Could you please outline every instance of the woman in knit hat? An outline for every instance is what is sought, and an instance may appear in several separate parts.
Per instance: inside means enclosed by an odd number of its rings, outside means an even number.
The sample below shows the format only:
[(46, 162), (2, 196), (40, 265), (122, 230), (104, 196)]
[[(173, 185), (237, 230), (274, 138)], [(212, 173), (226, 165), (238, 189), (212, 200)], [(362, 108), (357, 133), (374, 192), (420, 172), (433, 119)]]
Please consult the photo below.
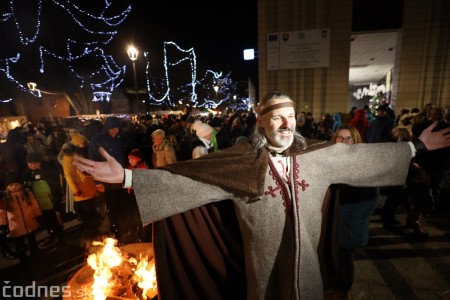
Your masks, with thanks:
[(195, 119), (191, 126), (191, 133), (195, 133), (198, 127), (203, 123), (202, 121), (197, 119), (196, 121)]
[(195, 159), (204, 155), (214, 152), (214, 146), (212, 142), (213, 136), (213, 128), (209, 125), (205, 123), (201, 123), (196, 127), (196, 131), (195, 132), (199, 140), (195, 141), (193, 144), (192, 158)]

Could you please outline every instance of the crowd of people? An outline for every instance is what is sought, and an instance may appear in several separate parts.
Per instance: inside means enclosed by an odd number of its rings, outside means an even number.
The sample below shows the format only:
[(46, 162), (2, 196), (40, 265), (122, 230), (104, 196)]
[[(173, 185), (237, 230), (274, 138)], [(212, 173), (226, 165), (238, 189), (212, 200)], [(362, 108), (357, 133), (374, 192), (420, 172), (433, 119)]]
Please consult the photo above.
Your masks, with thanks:
[[(145, 226), (141, 223), (133, 189), (123, 189), (121, 184), (109, 184), (95, 181), (89, 174), (78, 171), (72, 163), (75, 155), (97, 160), (102, 159), (98, 152), (98, 147), (103, 147), (125, 167), (129, 169), (160, 168), (176, 162), (195, 158), (230, 147), (236, 142), (236, 138), (246, 135), (248, 139), (255, 122), (254, 114), (246, 112), (237, 112), (225, 119), (218, 116), (203, 116), (173, 115), (157, 117), (145, 114), (139, 122), (113, 117), (76, 122), (68, 126), (42, 123), (36, 124), (28, 123), (10, 130), (7, 134), (5, 142), (0, 145), (0, 190), (3, 194), (0, 203), (0, 241), (2, 255), (7, 258), (26, 261), (28, 256), (40, 251), (65, 243), (63, 216), (72, 214), (80, 220), (82, 225), (84, 246), (107, 235), (116, 237), (120, 244), (151, 241), (151, 226)], [(49, 237), (38, 243), (36, 239), (36, 233), (41, 230), (47, 231)], [(21, 201), (11, 198), (11, 191), (21, 194)], [(105, 222), (108, 228), (103, 229)]]
[[(233, 153), (225, 151), (241, 144), (267, 149), (272, 157), (268, 160), (273, 183), (263, 197), (283, 197), (283, 214), (293, 209), (287, 199), (296, 193), (290, 183), (295, 181), (295, 188), (307, 189), (310, 185), (293, 177), (292, 170), (297, 170), (296, 160), (291, 161), (284, 153), (289, 150), (295, 154), (298, 149), (290, 149), (292, 140), (286, 144), (281, 140), (286, 138), (284, 131), (294, 130), (303, 148), (312, 147), (303, 138), (318, 142), (312, 146), (322, 148), (321, 141), (347, 144), (415, 141), (433, 121), (438, 122), (435, 131), (450, 127), (448, 116), (442, 108), (429, 105), (422, 110), (403, 110), (398, 116), (386, 105), (379, 106), (374, 116), (368, 108), (352, 108), (349, 113), (326, 114), (317, 123), (310, 112), (294, 114), (290, 98), (282, 94), (275, 94), (262, 102), (258, 115), (251, 111), (238, 111), (220, 115), (171, 115), (160, 117), (146, 115), (138, 122), (111, 116), (104, 119), (75, 123), (70, 126), (40, 124), (14, 128), (9, 131), (5, 142), (0, 145), (0, 188), (4, 192), (0, 204), (0, 240), (3, 257), (25, 261), (31, 255), (48, 247), (65, 243), (64, 226), (61, 215), (68, 213), (76, 214), (82, 224), (85, 245), (106, 235), (115, 237), (122, 244), (150, 241), (154, 238), (165, 247), (155, 248), (155, 254), (173, 250), (168, 245), (177, 242), (174, 232), (201, 232), (206, 227), (214, 227), (211, 216), (221, 215), (234, 209), (221, 202), (221, 207), (208, 203), (206, 197), (230, 199), (237, 195), (257, 198), (248, 202), (258, 206), (260, 195), (261, 186), (241, 186), (243, 183), (225, 181), (220, 183), (202, 177), (221, 178), (234, 172), (233, 167), (242, 167), (239, 162), (224, 154), (223, 165), (211, 158), (209, 167), (194, 166), (187, 168), (190, 172), (199, 172), (193, 178), (211, 184), (218, 184), (224, 190), (196, 192), (182, 188), (175, 192), (178, 196), (184, 191), (197, 197), (197, 205), (179, 206), (169, 198), (172, 194), (168, 187), (172, 182), (159, 182), (166, 179), (166, 174), (156, 173), (159, 178), (151, 183), (176, 210), (159, 214), (158, 209), (146, 216), (138, 195), (143, 189), (131, 185), (124, 187), (124, 182), (98, 178), (92, 169), (82, 170), (73, 163), (81, 157), (90, 161), (110, 163), (112, 157), (124, 170), (165, 169), (185, 175), (183, 165), (176, 162), (199, 160), (212, 153)], [(387, 198), (381, 210), (384, 227), (393, 230), (399, 227), (394, 215), (401, 204), (408, 213), (406, 228), (411, 228), (417, 237), (426, 238), (427, 234), (420, 225), (420, 218), (431, 213), (437, 205), (448, 208), (450, 196), (450, 147), (434, 151), (432, 155), (415, 156), (409, 163), (409, 171), (404, 184), (386, 187), (392, 182), (367, 182), (366, 175), (356, 185), (367, 184), (371, 188), (353, 187), (342, 184), (330, 185), (329, 193), (339, 206), (339, 264), (334, 288), (342, 299), (349, 295), (353, 281), (353, 258), (355, 250), (367, 244), (369, 216), (379, 204), (379, 197), (384, 194)], [(245, 242), (251, 240), (242, 256), (250, 257), (251, 267), (246, 271), (267, 273), (267, 266), (261, 265), (257, 258), (259, 246), (251, 244), (255, 238), (265, 238), (251, 233), (257, 228), (266, 233), (265, 225), (245, 216), (248, 208), (237, 203), (240, 210), (239, 225)], [(234, 279), (228, 278), (230, 296), (239, 293), (235, 288), (247, 283), (248, 293), (257, 297), (280, 290), (275, 282), (248, 277), (237, 285), (245, 270), (236, 266)], [(300, 244), (307, 251), (316, 251), (318, 240), (303, 240), (308, 235), (305, 231)], [(279, 119), (266, 120), (263, 116), (283, 109), (279, 129), (272, 127)], [(283, 238), (285, 245), (280, 248), (288, 256), (293, 255), (294, 242)], [(297, 288), (307, 295), (317, 295), (314, 287), (300, 284)], [(37, 243), (36, 232), (43, 229), (47, 230), (49, 239)], [(238, 177), (247, 175), (251, 179), (264, 174), (255, 174), (246, 169)], [(302, 256), (295, 258), (307, 268), (312, 262)], [(308, 206), (308, 222), (321, 221), (309, 215), (315, 213)], [(165, 290), (162, 283), (162, 291), (169, 291), (167, 298), (176, 290), (169, 284)], [(282, 270), (286, 262), (274, 258), (274, 263)], [(199, 247), (207, 240), (204, 235), (198, 234)], [(289, 280), (283, 284), (289, 292), (294, 288)], [(167, 268), (165, 276), (174, 275), (178, 271)], [(223, 242), (229, 247), (235, 242), (234, 238)], [(311, 265), (311, 275), (318, 275), (315, 268)], [(106, 217), (107, 230), (101, 229)], [(272, 246), (264, 250), (269, 257)], [(223, 295), (227, 292), (220, 290), (212, 292)], [(205, 188), (193, 183), (193, 189)], [(347, 225), (351, 220), (355, 225), (349, 229)], [(280, 226), (279, 238), (285, 237)], [(222, 175), (218, 170), (221, 165), (225, 170)], [(167, 260), (175, 253), (165, 253)], [(260, 141), (255, 142), (255, 135), (259, 133)], [(241, 159), (250, 156), (245, 150)], [(377, 156), (373, 147), (369, 154)], [(101, 207), (105, 207), (106, 215), (102, 215)], [(272, 218), (264, 213), (267, 222)], [(315, 182), (316, 178), (308, 178), (309, 182)], [(272, 232), (267, 237), (275, 238)], [(273, 136), (267, 135), (273, 129)], [(355, 210), (359, 219), (355, 220)], [(157, 221), (152, 214), (158, 215)]]
[[(323, 299), (325, 289), (336, 289), (336, 293), (326, 293), (339, 299), (348, 298), (352, 280), (351, 270), (345, 269), (346, 274), (333, 264), (336, 253), (349, 245), (354, 248), (363, 246), (366, 242), (367, 231), (356, 229), (360, 236), (355, 240), (348, 240), (336, 243), (336, 237), (344, 236), (345, 232), (332, 233), (336, 228), (332, 209), (334, 184), (368, 187), (399, 186), (405, 184), (412, 158), (420, 159), (429, 152), (450, 146), (450, 128), (434, 131), (438, 123), (434, 122), (412, 141), (400, 143), (349, 143), (352, 136), (336, 135), (335, 144), (324, 141), (306, 139), (295, 130), (297, 121), (293, 101), (284, 93), (270, 92), (262, 98), (257, 109), (256, 124), (248, 141), (238, 135), (234, 140), (234, 146), (214, 152), (214, 132), (202, 122), (195, 122), (191, 125), (198, 130), (204, 148), (200, 157), (156, 169), (142, 170), (125, 169), (105, 148), (99, 148), (102, 159), (96, 160), (77, 157), (75, 163), (78, 169), (92, 175), (99, 181), (133, 187), (142, 222), (153, 224), (153, 243), (155, 254), (159, 298), (166, 299), (198, 298), (203, 299), (300, 299)], [(357, 201), (369, 201), (362, 210), (361, 222), (367, 223), (367, 216), (373, 209), (376, 193), (373, 189), (371, 196), (365, 196)], [(348, 249), (338, 261), (348, 266), (352, 264), (352, 249)], [(237, 121), (232, 123), (239, 127), (245, 125)], [(346, 214), (344, 209), (342, 218), (349, 218)], [(354, 199), (346, 199), (350, 205)]]
[[(333, 136), (341, 125), (350, 125), (358, 131), (362, 142), (369, 143), (396, 142), (410, 141), (418, 137), (422, 131), (434, 121), (438, 122), (436, 130), (450, 127), (450, 113), (443, 108), (428, 104), (421, 110), (419, 108), (403, 109), (397, 116), (389, 105), (385, 104), (376, 108), (374, 115), (367, 105), (363, 108), (354, 107), (347, 113), (325, 114), (320, 122), (315, 122), (310, 114), (302, 113), (297, 115), (297, 130), (305, 136), (321, 140), (333, 141)], [(384, 228), (400, 232), (399, 223), (395, 218), (395, 212), (400, 206), (408, 211), (408, 221), (405, 227), (413, 229), (415, 237), (423, 238), (427, 236), (421, 227), (419, 221), (421, 216), (430, 214), (435, 207), (448, 209), (450, 205), (446, 199), (450, 199), (449, 190), (450, 149), (443, 149), (429, 155), (414, 159), (411, 166), (410, 174), (405, 185), (393, 187), (381, 187), (376, 192), (387, 198), (382, 211), (382, 219)]]

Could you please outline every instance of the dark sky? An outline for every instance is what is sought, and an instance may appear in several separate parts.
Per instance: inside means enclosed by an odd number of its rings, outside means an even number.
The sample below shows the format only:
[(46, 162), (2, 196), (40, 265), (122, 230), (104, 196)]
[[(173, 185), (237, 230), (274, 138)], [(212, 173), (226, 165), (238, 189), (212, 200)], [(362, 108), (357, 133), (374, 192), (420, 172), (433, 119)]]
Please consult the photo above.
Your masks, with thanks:
[[(255, 84), (257, 80), (257, 60), (251, 61), (243, 61), (243, 48), (257, 48), (257, 0), (231, 0), (220, 2), (216, 1), (206, 2), (202, 1), (158, 0), (131, 0), (133, 9), (126, 22), (118, 28), (119, 33), (113, 41), (113, 47), (124, 54), (113, 55), (118, 61), (131, 67), (131, 63), (126, 54), (126, 45), (133, 42), (141, 51), (150, 51), (152, 67), (162, 70), (163, 66), (163, 41), (174, 41), (183, 49), (195, 48), (197, 60), (197, 76), (202, 76), (207, 68), (216, 71), (231, 72), (232, 79), (236, 81), (245, 81), (250, 77)], [(402, 20), (403, 0), (379, 0), (376, 4), (361, 0), (353, 0), (353, 31), (373, 31), (387, 29), (400, 28)], [(141, 55), (140, 61), (136, 62), (139, 85), (143, 86), (143, 78), (145, 63)], [(125, 85), (133, 78), (127, 77)]]
[[(245, 81), (250, 77), (256, 83), (257, 69), (257, 61), (243, 61), (243, 52), (245, 48), (257, 48), (257, 0), (236, 1), (232, 0), (221, 2), (205, 2), (201, 4), (195, 1), (154, 0), (150, 1), (132, 1), (133, 10), (125, 23), (118, 28), (119, 32), (113, 42), (115, 48), (123, 48), (124, 63), (131, 67), (131, 63), (126, 54), (126, 45), (133, 42), (136, 47), (142, 51), (149, 51), (151, 58), (151, 64), (159, 65), (162, 70), (163, 62), (163, 41), (172, 41), (178, 44), (181, 48), (186, 49), (194, 48), (197, 60), (197, 76), (202, 76), (207, 69), (226, 73), (231, 72), (231, 78), (236, 81)], [(142, 63), (136, 62), (137, 74), (144, 74), (144, 60), (141, 56)]]
[[(230, 0), (221, 2), (213, 1), (203, 3), (199, 1), (161, 0), (127, 0), (107, 2), (101, 1), (70, 0), (96, 15), (105, 9), (105, 3), (113, 3), (113, 7), (120, 9), (131, 3), (133, 9), (125, 22), (116, 28), (118, 33), (110, 43), (104, 47), (107, 54), (111, 54), (119, 66), (127, 65), (127, 72), (122, 87), (128, 88), (133, 86), (132, 64), (126, 53), (127, 44), (133, 43), (140, 51), (141, 55), (136, 63), (139, 88), (145, 85), (144, 79), (146, 62), (142, 55), (142, 51), (149, 51), (151, 68), (160, 69), (159, 74), (155, 71), (152, 75), (163, 77), (163, 41), (173, 41), (184, 49), (194, 48), (197, 60), (197, 79), (201, 78), (207, 69), (229, 73), (234, 81), (246, 82), (249, 77), (257, 85), (257, 61), (244, 61), (242, 56), (245, 48), (257, 48), (257, 0)], [(41, 25), (37, 41), (23, 47), (18, 36), (19, 30), (32, 38), (36, 32), (39, 0), (15, 0), (14, 13), (19, 15), (20, 27), (10, 20), (5, 20), (0, 29), (0, 35), (7, 46), (0, 48), (0, 58), (9, 58), (21, 52), (21, 60), (14, 65), (14, 74), (20, 82), (27, 82), (31, 79), (50, 85), (55, 82), (65, 86), (72, 78), (64, 79), (59, 75), (48, 78), (42, 78), (45, 74), (40, 74), (40, 63), (38, 47), (43, 46), (51, 52), (65, 57), (67, 53), (66, 40), (70, 38), (80, 42), (89, 41), (91, 37), (88, 31), (81, 30), (75, 21), (55, 3), (47, 1), (40, 17)], [(375, 4), (362, 0), (354, 0), (353, 15), (353, 31), (400, 28), (401, 24), (401, 15), (404, 0), (380, 0)], [(12, 11), (9, 1), (0, 1), (0, 11), (3, 13)], [(47, 71), (50, 67), (48, 57), (45, 64)], [(64, 64), (62, 72), (68, 73)], [(99, 24), (87, 22), (91, 26)], [(7, 84), (13, 85), (6, 79)]]

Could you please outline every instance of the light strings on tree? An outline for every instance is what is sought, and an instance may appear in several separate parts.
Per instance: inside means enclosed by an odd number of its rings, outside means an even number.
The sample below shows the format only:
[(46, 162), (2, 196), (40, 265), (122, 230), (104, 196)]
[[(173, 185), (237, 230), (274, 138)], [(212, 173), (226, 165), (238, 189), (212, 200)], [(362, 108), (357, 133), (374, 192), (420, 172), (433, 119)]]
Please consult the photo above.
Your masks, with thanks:
[[(157, 105), (166, 104), (170, 106), (174, 105), (171, 93), (173, 91), (179, 92), (184, 95), (188, 95), (187, 97), (181, 96), (178, 103), (193, 107), (215, 108), (231, 99), (231, 95), (236, 91), (236, 84), (229, 78), (230, 72), (226, 77), (222, 77), (222, 72), (216, 72), (211, 70), (207, 70), (201, 79), (197, 79), (197, 65), (195, 51), (193, 48), (187, 49), (182, 49), (174, 41), (164, 42), (163, 50), (164, 74), (163, 83), (159, 89), (159, 97), (156, 96), (156, 85), (150, 74), (150, 56), (148, 52), (143, 52), (146, 59), (146, 80), (149, 100), (150, 104)], [(173, 89), (169, 76), (169, 69), (189, 61), (190, 78), (190, 82), (183, 86)], [(168, 55), (168, 46), (173, 46), (178, 51), (186, 55), (180, 59), (172, 60)], [(206, 92), (204, 97), (199, 97), (198, 92), (198, 88), (204, 91), (213, 91), (213, 92)], [(215, 86), (219, 89), (215, 92), (213, 86)]]
[(356, 92), (352, 93), (354, 97), (359, 100), (365, 98), (363, 97), (368, 96), (370, 97), (369, 102), (369, 107), (371, 111), (375, 113), (377, 108), (381, 105), (385, 104), (386, 98), (386, 92), (387, 94), (386, 86), (383, 84), (379, 85), (370, 83), (369, 88), (365, 87), (361, 89), (360, 87)]
[[(9, 11), (3, 12), (0, 19), (0, 26), (7, 25), (13, 22), (17, 32), (21, 45), (28, 50), (33, 49), (37, 52), (40, 58), (40, 65), (39, 70), (41, 74), (45, 73), (45, 64), (47, 56), (67, 64), (72, 75), (79, 80), (80, 88), (87, 86), (93, 92), (94, 100), (99, 99), (107, 100), (115, 88), (121, 84), (125, 75), (126, 67), (117, 65), (112, 56), (105, 53), (102, 47), (110, 43), (117, 33), (114, 29), (123, 22), (131, 11), (131, 5), (116, 13), (111, 14), (112, 1), (105, 0), (100, 12), (94, 14), (85, 10), (68, 0), (56, 0), (46, 1), (53, 7), (43, 7), (43, 0), (38, 0), (29, 3), (34, 5), (36, 15), (33, 33), (26, 35), (25, 32), (30, 32), (28, 24), (31, 18), (20, 18), (16, 11), (22, 8), (18, 6), (18, 1), (9, 0)], [(84, 34), (79, 38), (66, 37), (65, 52), (61, 53), (51, 49), (51, 44), (44, 39), (40, 40), (40, 34), (43, 20), (42, 20), (43, 10), (59, 8), (58, 20), (69, 20), (77, 25)], [(34, 92), (27, 89), (26, 84), (17, 79), (14, 74), (14, 67), (20, 64), (27, 65), (27, 61), (21, 60), (21, 49), (17, 49), (17, 54), (12, 57), (0, 57), (0, 73), (19, 90), (37, 96)], [(97, 59), (96, 69), (90, 71), (87, 76), (80, 66), (83, 61), (93, 58)], [(9, 102), (10, 98), (0, 100)], [(51, 22), (55, 20), (44, 20)]]
[[(110, 101), (112, 92), (123, 83), (127, 67), (117, 65), (112, 56), (105, 53), (103, 47), (111, 42), (117, 33), (115, 27), (123, 23), (131, 11), (131, 5), (115, 13), (111, 13), (112, 0), (104, 0), (102, 7), (98, 12), (92, 13), (67, 0), (33, 0), (27, 8), (36, 14), (31, 19), (34, 27), (29, 26), (30, 18), (25, 19), (19, 10), (23, 12), (25, 8), (18, 5), (19, 1), (10, 0), (6, 11), (0, 13), (0, 26), (9, 26), (15, 29), (15, 34), (20, 42), (21, 48), (12, 49), (14, 54), (0, 57), (0, 74), (7, 82), (18, 90), (25, 92), (36, 97), (43, 97), (39, 89), (31, 90), (27, 87), (27, 82), (23, 82), (15, 71), (29, 65), (29, 61), (24, 58), (21, 51), (35, 52), (39, 61), (37, 73), (44, 74), (48, 71), (46, 66), (50, 60), (60, 62), (67, 66), (70, 73), (79, 82), (79, 88), (91, 90), (93, 95), (93, 101)], [(164, 42), (164, 78), (159, 87), (150, 76), (150, 58), (148, 52), (144, 53), (147, 61), (146, 74), (148, 97), (151, 104), (159, 105), (164, 104), (174, 106), (173, 92), (184, 94), (176, 99), (183, 104), (194, 107), (205, 107), (214, 108), (229, 101), (236, 90), (236, 85), (228, 76), (222, 77), (222, 72), (207, 70), (201, 79), (197, 79), (197, 63), (194, 48), (183, 49), (173, 42)], [(63, 38), (65, 47), (56, 47), (44, 38), (41, 38), (42, 26), (56, 21), (61, 22), (68, 22), (81, 30), (75, 34), (70, 32), (59, 33)], [(190, 81), (184, 86), (173, 87), (169, 77), (169, 69), (185, 65), (189, 66)], [(43, 19), (43, 14), (52, 9), (57, 11), (57, 20), (51, 20)], [(96, 61), (95, 67), (86, 72), (82, 66), (84, 61)], [(181, 53), (185, 56), (176, 60), (167, 53), (169, 48)], [(4, 102), (11, 101), (11, 97), (7, 96), (0, 100)], [(236, 100), (229, 102), (236, 105)], [(56, 40), (61, 36), (54, 36)], [(214, 91), (216, 85), (218, 90)]]

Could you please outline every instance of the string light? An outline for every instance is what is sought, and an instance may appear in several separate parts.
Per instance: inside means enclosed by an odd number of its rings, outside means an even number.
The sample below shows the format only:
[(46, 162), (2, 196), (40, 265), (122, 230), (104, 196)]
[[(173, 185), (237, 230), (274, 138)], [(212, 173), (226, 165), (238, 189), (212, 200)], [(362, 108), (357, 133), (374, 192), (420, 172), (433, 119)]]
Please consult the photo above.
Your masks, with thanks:
[[(183, 49), (173, 41), (164, 42), (163, 49), (164, 76), (163, 83), (158, 89), (155, 88), (158, 85), (154, 83), (154, 78), (151, 77), (150, 70), (150, 56), (148, 52), (143, 52), (146, 59), (146, 79), (149, 100), (151, 104), (156, 105), (166, 104), (173, 107), (171, 92), (179, 92), (184, 95), (189, 95), (185, 99), (177, 101), (189, 106), (196, 107), (214, 108), (230, 100), (236, 89), (236, 84), (231, 80), (229, 72), (226, 77), (222, 77), (222, 72), (217, 72), (207, 69), (202, 79), (197, 79), (197, 65), (195, 52), (194, 48), (187, 49)], [(173, 67), (178, 66), (189, 61), (190, 77), (190, 82), (185, 85), (174, 89), (171, 84), (169, 76), (169, 69)], [(212, 90), (215, 85), (220, 89), (216, 93), (215, 99), (208, 94), (200, 101), (198, 94), (198, 87), (204, 91)], [(172, 60), (168, 55), (168, 47), (172, 47), (186, 56), (176, 60)], [(157, 89), (158, 90), (160, 97), (155, 96)], [(222, 98), (217, 99), (218, 94), (222, 95)]]
[[(78, 81), (80, 88), (89, 88), (93, 94), (93, 101), (110, 101), (112, 92), (123, 83), (126, 72), (126, 66), (118, 66), (112, 56), (105, 53), (103, 47), (111, 42), (118, 32), (114, 29), (125, 21), (132, 9), (131, 4), (118, 12), (112, 13), (112, 0), (103, 0), (102, 9), (94, 14), (82, 8), (68, 0), (38, 0), (34, 10), (35, 15), (30, 18), (24, 19), (18, 14), (16, 1), (9, 0), (9, 11), (2, 12), (0, 16), (0, 22), (9, 22), (15, 25), (21, 45), (29, 51), (35, 51), (39, 59), (39, 66), (37, 70), (42, 74), (46, 74), (46, 65), (50, 59), (58, 61), (65, 64), (70, 72)], [(167, 104), (174, 107), (174, 92), (183, 95), (176, 101), (188, 106), (214, 108), (229, 101), (236, 90), (236, 85), (228, 75), (223, 76), (222, 72), (207, 70), (201, 79), (197, 77), (197, 58), (193, 48), (183, 49), (174, 42), (164, 42), (163, 49), (163, 55), (164, 73), (162, 82), (158, 82), (150, 76), (150, 56), (148, 52), (143, 53), (146, 60), (146, 80), (149, 102), (155, 105)], [(74, 33), (72, 37), (65, 38), (63, 50), (52, 48), (41, 38), (43, 16), (48, 10), (57, 8), (61, 13), (58, 19), (73, 23), (80, 28), (80, 32)], [(19, 49), (16, 54), (9, 57), (0, 57), (0, 76), (4, 76), (16, 89), (37, 97), (42, 97), (41, 90), (31, 90), (15, 76), (15, 71), (21, 69), (28, 64)], [(173, 87), (169, 77), (169, 69), (187, 64), (190, 71), (190, 81), (183, 86)], [(96, 65), (89, 73), (82, 69), (86, 61), (95, 61)], [(181, 58), (168, 57), (172, 50), (182, 54)], [(29, 30), (29, 25), (30, 19), (35, 21), (33, 30)], [(216, 84), (219, 88), (214, 97), (213, 88)], [(12, 101), (9, 97), (0, 101)], [(201, 100), (198, 93), (202, 94)]]
[[(59, 60), (69, 66), (69, 70), (79, 81), (80, 88), (86, 86), (99, 95), (105, 92), (111, 94), (123, 81), (126, 70), (126, 66), (118, 66), (111, 55), (107, 55), (102, 47), (110, 43), (117, 33), (115, 28), (125, 21), (131, 11), (131, 5), (116, 13), (111, 13), (112, 0), (104, 0), (101, 12), (94, 14), (90, 13), (68, 0), (53, 0), (44, 2), (49, 6), (43, 6), (43, 0), (38, 0), (34, 18), (29, 17), (22, 19), (16, 14), (15, 7), (17, 1), (9, 0), (9, 10), (2, 13), (0, 17), (0, 22), (14, 22), (20, 42), (27, 50), (35, 49), (40, 58), (40, 66), (38, 72), (45, 74), (45, 65), (47, 57)], [(57, 53), (51, 49), (39, 39), (42, 25), (42, 16), (45, 9), (58, 8), (62, 11), (59, 20), (73, 21), (81, 30), (85, 34), (80, 37), (80, 32), (75, 33), (79, 39), (67, 38), (65, 42), (65, 52)], [(2, 75), (18, 89), (31, 95), (39, 97), (35, 91), (31, 91), (14, 76), (12, 70), (19, 69), (24, 65), (30, 63), (20, 58), (22, 53), (18, 53), (13, 57), (0, 57), (0, 75)], [(83, 62), (93, 58), (99, 63), (96, 70), (92, 70), (89, 75), (82, 75), (81, 68)], [(35, 20), (33, 32), (26, 35), (25, 25), (29, 24), (30, 20)], [(98, 97), (94, 95), (94, 99), (107, 99), (111, 97)], [(98, 28), (98, 30), (91, 29)]]
[(101, 101), (105, 101), (109, 102), (111, 99), (111, 93), (109, 92), (100, 92), (98, 91), (93, 93), (93, 102)]
[(379, 93), (383, 94), (386, 92), (386, 88), (384, 84), (380, 85), (370, 83), (369, 88), (365, 87), (363, 89), (359, 88), (356, 92), (353, 93), (353, 95), (357, 100), (361, 99), (365, 96), (375, 96), (381, 94)]
[(385, 100), (387, 89), (386, 91), (386, 86), (383, 84), (379, 85), (370, 83), (369, 88), (365, 87), (361, 89), (360, 87), (356, 92), (352, 93), (354, 97), (359, 100), (364, 98), (366, 96), (370, 96), (369, 103), (369, 107), (372, 112), (375, 113), (378, 107), (381, 105), (385, 104)]

